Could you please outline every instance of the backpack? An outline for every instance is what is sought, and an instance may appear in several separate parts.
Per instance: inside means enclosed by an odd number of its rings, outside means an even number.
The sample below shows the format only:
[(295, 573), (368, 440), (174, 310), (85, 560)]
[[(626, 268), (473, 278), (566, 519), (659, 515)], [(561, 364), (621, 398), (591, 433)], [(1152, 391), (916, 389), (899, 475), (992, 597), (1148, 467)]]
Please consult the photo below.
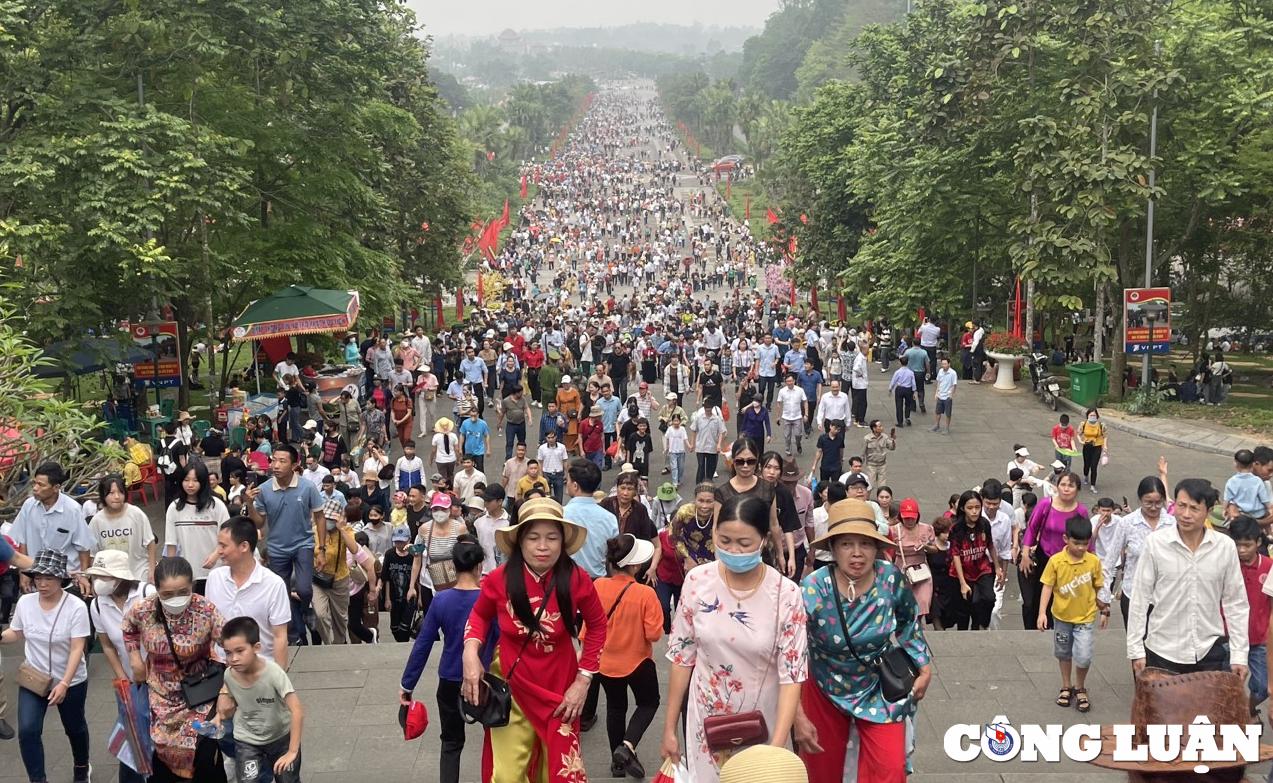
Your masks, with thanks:
[(156, 466), (161, 473), (166, 476), (172, 475), (177, 470), (177, 464), (171, 453), (171, 449), (178, 442), (174, 436), (160, 441), (158, 450), (156, 454)]

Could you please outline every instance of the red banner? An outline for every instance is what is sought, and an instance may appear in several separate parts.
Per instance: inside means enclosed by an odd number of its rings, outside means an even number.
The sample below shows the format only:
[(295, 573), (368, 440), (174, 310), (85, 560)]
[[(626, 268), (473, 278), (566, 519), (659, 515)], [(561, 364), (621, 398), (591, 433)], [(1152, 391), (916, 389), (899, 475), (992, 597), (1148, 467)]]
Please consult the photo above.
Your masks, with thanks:
[(745, 197), (745, 201), (744, 216), (746, 221), (750, 221), (750, 216), (751, 198), (749, 194)]
[(464, 320), (464, 304), (463, 287), (458, 287), (456, 293), (456, 314), (457, 320)]

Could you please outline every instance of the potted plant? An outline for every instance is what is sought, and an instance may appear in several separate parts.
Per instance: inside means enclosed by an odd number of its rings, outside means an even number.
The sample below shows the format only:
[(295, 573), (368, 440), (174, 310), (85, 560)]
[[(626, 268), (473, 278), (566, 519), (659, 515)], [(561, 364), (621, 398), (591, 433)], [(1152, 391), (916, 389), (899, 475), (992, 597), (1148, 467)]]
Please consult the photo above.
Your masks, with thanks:
[(1019, 337), (1007, 331), (991, 332), (985, 339), (986, 354), (997, 362), (997, 373), (994, 388), (1002, 390), (1016, 390), (1015, 367), (1017, 361), (1025, 358), (1029, 353), (1029, 345), (1024, 337)]

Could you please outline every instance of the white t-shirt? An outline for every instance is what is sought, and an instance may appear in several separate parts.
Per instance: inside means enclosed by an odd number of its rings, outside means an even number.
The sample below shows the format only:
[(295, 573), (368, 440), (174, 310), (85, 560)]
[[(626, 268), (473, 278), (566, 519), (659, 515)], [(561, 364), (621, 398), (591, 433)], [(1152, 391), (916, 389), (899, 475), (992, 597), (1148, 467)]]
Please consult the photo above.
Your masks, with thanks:
[(781, 419), (788, 421), (797, 420), (803, 417), (802, 404), (807, 401), (807, 396), (804, 390), (798, 385), (790, 387), (784, 385), (777, 395), (782, 411)]
[(555, 447), (551, 447), (545, 442), (537, 448), (537, 457), (541, 465), (541, 473), (562, 473), (568, 457), (567, 450), (563, 444), (557, 443)]
[[(226, 621), (241, 616), (250, 617), (256, 621), (260, 629), (261, 654), (272, 659), (274, 642), (273, 626), (288, 624), (291, 618), (290, 599), (287, 586), (282, 578), (258, 562), (247, 580), (241, 587), (235, 583), (229, 566), (218, 566), (208, 573), (205, 597), (213, 603)], [(224, 655), (219, 643), (216, 647), (218, 655)]]
[(669, 426), (667, 430), (664, 434), (664, 438), (667, 448), (668, 453), (675, 454), (683, 454), (687, 452), (688, 438), (688, 431), (683, 427), (673, 427)]
[(205, 579), (209, 572), (202, 564), (216, 548), (218, 531), (221, 524), (229, 520), (229, 515), (225, 506), (219, 498), (213, 497), (210, 505), (201, 511), (193, 504), (187, 502), (182, 509), (178, 509), (178, 501), (174, 501), (167, 510), (165, 529), (165, 551), (175, 545), (177, 554), (186, 559), (192, 567), (194, 579)]
[(122, 551), (128, 555), (130, 569), (137, 580), (147, 582), (150, 578), (147, 546), (156, 540), (151, 523), (143, 510), (127, 502), (119, 514), (112, 514), (108, 509), (103, 509), (93, 516), (89, 526), (94, 539), (94, 554), (105, 549)]
[[(435, 463), (440, 464), (446, 464), (456, 462), (459, 445), (458, 435), (454, 433), (436, 433), (432, 438), (432, 444), (436, 451)], [(450, 441), (450, 448), (448, 452), (446, 445), (448, 438)]]
[[(89, 613), (95, 631), (99, 634), (106, 634), (125, 669), (125, 673), (129, 671), (129, 658), (122, 634), (123, 618), (135, 602), (156, 592), (154, 587), (144, 582), (139, 582), (129, 593), (121, 609), (110, 596), (96, 596), (89, 604)], [(147, 649), (143, 645), (140, 651), (144, 661), (147, 657)]]
[[(19, 596), (12, 618), (11, 628), (24, 634), (26, 663), (35, 669), (51, 676), (57, 681), (62, 679), (69, 661), (72, 638), (88, 638), (91, 632), (88, 610), (84, 602), (75, 596), (64, 593), (60, 605), (46, 611), (40, 605), (38, 592)], [(74, 686), (87, 680), (87, 653), (81, 658), (69, 685)]]
[(473, 522), (478, 540), (482, 547), (484, 554), (482, 570), (483, 575), (489, 573), (494, 570), (502, 559), (502, 553), (498, 551), (494, 532), (499, 528), (509, 527), (510, 521), (507, 512), (503, 512), (499, 518), (494, 518), (485, 513)]
[[(814, 531), (815, 540), (826, 534), (828, 528), (829, 512), (825, 506), (819, 506), (813, 509), (811, 516), (812, 524)], [(813, 551), (814, 559), (819, 562), (831, 562), (834, 558), (831, 552), (826, 549), (820, 548)]]

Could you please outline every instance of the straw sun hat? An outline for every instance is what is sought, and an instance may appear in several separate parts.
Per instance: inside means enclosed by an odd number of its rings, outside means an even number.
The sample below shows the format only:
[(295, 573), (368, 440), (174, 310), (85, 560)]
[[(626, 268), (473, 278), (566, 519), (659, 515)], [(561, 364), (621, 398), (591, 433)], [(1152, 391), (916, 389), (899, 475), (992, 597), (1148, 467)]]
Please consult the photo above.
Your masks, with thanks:
[(583, 526), (568, 520), (564, 516), (562, 506), (550, 498), (534, 498), (524, 503), (519, 510), (519, 524), (497, 529), (495, 534), (497, 546), (506, 555), (510, 555), (517, 544), (518, 532), (535, 521), (551, 521), (561, 525), (564, 537), (564, 550), (567, 555), (573, 555), (581, 548), (587, 537), (587, 530)]

